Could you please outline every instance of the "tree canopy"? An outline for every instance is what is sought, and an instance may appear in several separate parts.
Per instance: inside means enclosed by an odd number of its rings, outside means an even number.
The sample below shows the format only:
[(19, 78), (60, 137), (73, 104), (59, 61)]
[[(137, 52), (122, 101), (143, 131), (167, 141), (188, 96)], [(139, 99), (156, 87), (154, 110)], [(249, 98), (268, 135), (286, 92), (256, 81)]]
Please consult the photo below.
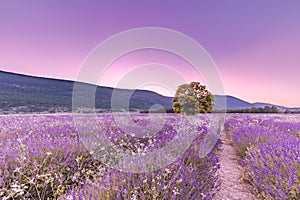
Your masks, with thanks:
[(205, 113), (212, 112), (213, 108), (213, 96), (206, 88), (206, 86), (202, 85), (198, 82), (192, 82), (188, 84), (183, 84), (179, 86), (173, 99), (173, 109), (175, 113), (181, 113), (187, 115), (193, 115), (200, 112), (201, 113)]

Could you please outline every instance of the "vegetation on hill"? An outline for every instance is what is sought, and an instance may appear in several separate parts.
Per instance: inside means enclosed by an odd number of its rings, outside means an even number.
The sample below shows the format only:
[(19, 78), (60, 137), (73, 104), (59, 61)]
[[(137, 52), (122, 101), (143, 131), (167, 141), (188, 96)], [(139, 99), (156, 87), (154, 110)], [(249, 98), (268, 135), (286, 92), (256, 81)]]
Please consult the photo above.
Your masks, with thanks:
[(255, 107), (244, 109), (239, 109), (227, 110), (227, 113), (278, 113), (280, 112), (279, 109), (274, 106), (270, 107), (271, 106), (266, 106), (262, 108), (260, 107)]

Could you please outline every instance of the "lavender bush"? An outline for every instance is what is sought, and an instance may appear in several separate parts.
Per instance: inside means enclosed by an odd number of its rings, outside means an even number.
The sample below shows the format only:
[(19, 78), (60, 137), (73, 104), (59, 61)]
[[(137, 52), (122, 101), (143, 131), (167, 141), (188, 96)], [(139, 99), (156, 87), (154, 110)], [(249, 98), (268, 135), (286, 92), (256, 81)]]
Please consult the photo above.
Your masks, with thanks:
[[(177, 157), (178, 152), (166, 151), (164, 156), (176, 157), (175, 161), (162, 168), (147, 172), (135, 173), (121, 171), (110, 166), (103, 157), (97, 157), (97, 149), (93, 151), (82, 143), (81, 138), (93, 144), (98, 137), (97, 132), (101, 131), (118, 148), (133, 154), (146, 153), (160, 149), (168, 145), (177, 135), (176, 127), (180, 119), (177, 115), (169, 115), (158, 133), (152, 134), (156, 127), (155, 123), (151, 126), (147, 126), (150, 122), (145, 115), (124, 115), (123, 117), (131, 118), (138, 126), (134, 128), (126, 124), (120, 128), (114, 121), (111, 115), (106, 114), (97, 116), (101, 122), (99, 127), (89, 126), (89, 115), (82, 116), (82, 122), (80, 126), (75, 126), (71, 115), (0, 116), (0, 150), (0, 199), (7, 199), (212, 199), (219, 184), (216, 174), (218, 167), (218, 159), (215, 153), (217, 145), (210, 151), (210, 145), (214, 146), (214, 143), (208, 145), (206, 135), (208, 134), (207, 121), (204, 117), (195, 117), (194, 122), (183, 129), (186, 133), (195, 132), (196, 136), (187, 150)], [(83, 137), (78, 134), (79, 129), (84, 129), (89, 135)], [(206, 157), (204, 153), (206, 149), (210, 152)], [(143, 137), (137, 135), (142, 132)]]
[(0, 163), (0, 172), (1, 176), (0, 181), (0, 197), (4, 199), (19, 199), (23, 198), (34, 199), (39, 199), (56, 198), (63, 193), (70, 187), (76, 185), (81, 185), (95, 173), (98, 171), (96, 167), (100, 166), (78, 141), (78, 137), (76, 134), (75, 129), (71, 124), (71, 120), (70, 116), (61, 116), (57, 117), (53, 116), (18, 116), (10, 117), (6, 116), (1, 118), (1, 133), (0, 137), (1, 142)]
[(216, 172), (219, 167), (217, 158), (215, 152), (212, 152), (204, 158), (200, 158), (197, 149), (197, 140), (186, 153), (175, 162), (162, 169), (153, 172), (145, 173), (126, 173), (111, 169), (109, 175), (103, 177), (101, 182), (91, 184), (82, 188), (78, 188), (70, 191), (68, 195), (69, 199), (140, 199), (212, 199), (219, 185), (219, 181)]
[(254, 188), (258, 195), (263, 199), (300, 199), (300, 139), (299, 137), (300, 125), (298, 116), (288, 115), (275, 115), (270, 117), (270, 115), (248, 115), (244, 116), (234, 115), (226, 123), (226, 127), (233, 135), (234, 145), (242, 160), (241, 164), (244, 170), (245, 178), (246, 181), (253, 185)]

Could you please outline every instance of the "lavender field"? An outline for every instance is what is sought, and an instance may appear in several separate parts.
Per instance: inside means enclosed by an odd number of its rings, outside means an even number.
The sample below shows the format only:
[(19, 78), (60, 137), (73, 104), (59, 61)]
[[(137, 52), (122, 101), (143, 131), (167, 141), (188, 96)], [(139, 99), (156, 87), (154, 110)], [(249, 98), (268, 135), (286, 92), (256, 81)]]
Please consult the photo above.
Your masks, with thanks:
[[(177, 115), (169, 115), (163, 118), (166, 120), (160, 130), (153, 135), (151, 129), (156, 129), (156, 124), (143, 128), (151, 121), (146, 115), (120, 115), (124, 120), (129, 118), (140, 128), (136, 130), (129, 126), (120, 128), (110, 114), (96, 116), (99, 120), (100, 125), (95, 127), (89, 126), (92, 117), (87, 115), (78, 116), (75, 124), (72, 115), (62, 115), (4, 116), (0, 118), (1, 129), (0, 174), (0, 199), (7, 199), (211, 199), (219, 183), (215, 174), (218, 167), (218, 158), (216, 157), (214, 144), (210, 147), (206, 145), (208, 133), (212, 130), (207, 128), (207, 119), (201, 116), (193, 118), (187, 122)], [(97, 145), (99, 133), (104, 134), (113, 144), (118, 149), (130, 154), (146, 154), (162, 148), (175, 141), (176, 148), (166, 148), (163, 153), (158, 154), (163, 157), (159, 161), (164, 161), (173, 156), (174, 160), (170, 163), (166, 163), (156, 168), (153, 167), (159, 163), (150, 158), (146, 166), (149, 168), (137, 171), (116, 167), (120, 154), (107, 148), (103, 148), (104, 144)], [(178, 134), (190, 136), (186, 141), (193, 139), (187, 145), (187, 149), (179, 148), (184, 142), (177, 139)], [(144, 132), (143, 136), (128, 133)], [(133, 167), (145, 167), (145, 165), (132, 164)], [(180, 121), (185, 121), (183, 126), (178, 128)], [(78, 134), (78, 130), (84, 130), (84, 135)], [(212, 132), (210, 135), (218, 136)]]
[[(239, 163), (243, 170), (242, 176), (246, 183), (251, 186), (251, 191), (258, 199), (300, 199), (300, 117), (293, 115), (234, 114), (226, 116), (223, 132), (222, 122), (218, 115), (210, 114), (185, 117), (173, 114), (155, 115), (151, 118), (145, 114), (120, 114), (116, 116), (109, 114), (102, 114), (97, 116), (83, 115), (36, 115), (0, 116), (0, 199), (144, 199), (214, 199), (215, 195), (222, 185), (217, 173), (220, 168), (219, 158), (222, 144), (218, 138), (222, 131), (231, 141), (236, 153), (239, 157)], [(97, 119), (99, 123), (95, 126), (92, 119)], [(102, 142), (111, 142), (110, 147)]]
[(225, 124), (225, 129), (228, 137), (232, 139), (233, 145), (240, 160), (240, 164), (243, 170), (243, 179), (252, 186), (254, 194), (260, 199), (300, 199), (300, 116), (296, 115), (270, 115), (258, 114), (254, 115), (244, 114), (238, 115), (231, 115)]

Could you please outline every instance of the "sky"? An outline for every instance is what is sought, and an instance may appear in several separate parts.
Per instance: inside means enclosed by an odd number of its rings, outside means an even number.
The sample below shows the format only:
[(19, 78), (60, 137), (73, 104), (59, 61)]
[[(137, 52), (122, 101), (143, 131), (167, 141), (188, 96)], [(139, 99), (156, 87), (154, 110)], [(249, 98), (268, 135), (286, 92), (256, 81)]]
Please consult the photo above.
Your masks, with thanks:
[[(174, 30), (182, 33), (192, 38), (202, 46), (210, 56), (217, 68), (226, 94), (235, 96), (250, 102), (265, 102), (292, 107), (300, 107), (300, 94), (299, 90), (300, 82), (300, 1), (255, 0), (249, 1), (171, 1), (43, 1), (27, 1), (1, 0), (0, 5), (0, 70), (38, 76), (72, 80), (76, 80), (83, 64), (87, 59), (94, 48), (111, 36), (130, 29), (145, 27), (160, 27)], [(181, 58), (170, 53), (157, 50), (142, 50), (124, 55), (114, 61), (105, 72), (105, 76), (99, 79), (98, 84), (108, 86), (118, 86), (121, 81), (123, 87), (136, 87), (140, 89), (150, 89), (165, 95), (172, 95), (181, 80), (206, 82), (204, 77), (192, 71), (192, 66)], [(148, 80), (156, 75), (166, 74), (162, 79), (172, 76), (168, 83), (174, 81), (173, 85)], [(142, 81), (147, 79), (144, 84), (134, 85), (129, 81), (138, 79)], [(152, 62), (151, 71), (139, 70), (141, 66), (148, 67)]]

